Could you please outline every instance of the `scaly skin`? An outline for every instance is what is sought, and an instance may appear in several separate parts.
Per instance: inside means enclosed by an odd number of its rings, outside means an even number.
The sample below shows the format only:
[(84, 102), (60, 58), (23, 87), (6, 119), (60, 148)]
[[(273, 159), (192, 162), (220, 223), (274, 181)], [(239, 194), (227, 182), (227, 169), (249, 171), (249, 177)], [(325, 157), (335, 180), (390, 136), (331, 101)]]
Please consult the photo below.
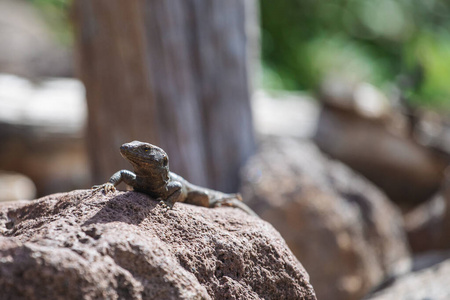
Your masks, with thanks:
[(134, 169), (134, 173), (127, 170), (121, 170), (115, 173), (107, 183), (92, 188), (96, 191), (103, 190), (107, 193), (111, 191), (115, 191), (115, 187), (123, 181), (130, 186), (136, 191), (145, 193), (156, 199), (161, 200), (164, 205), (170, 208), (177, 202), (184, 202), (190, 204), (207, 207), (228, 206), (235, 207), (245, 211), (251, 215), (258, 216), (249, 207), (242, 202), (240, 194), (227, 194), (194, 185), (175, 173), (169, 171), (169, 160), (167, 155), (164, 150), (151, 144), (137, 141), (124, 144), (120, 147), (120, 154), (131, 163)]

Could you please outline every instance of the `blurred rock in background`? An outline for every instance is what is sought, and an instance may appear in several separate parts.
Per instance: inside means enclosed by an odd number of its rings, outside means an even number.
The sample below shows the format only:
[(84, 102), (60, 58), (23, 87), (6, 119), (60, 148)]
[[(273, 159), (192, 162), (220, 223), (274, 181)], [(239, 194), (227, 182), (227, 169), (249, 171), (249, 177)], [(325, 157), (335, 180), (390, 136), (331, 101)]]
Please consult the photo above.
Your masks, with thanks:
[(435, 193), (439, 186), (445, 169), (450, 161), (448, 156), (420, 144), (410, 133), (411, 129), (407, 119), (401, 114), (401, 110), (391, 106), (384, 95), (372, 86), (366, 83), (351, 83), (334, 79), (324, 83), (320, 96), (322, 107), (314, 140), (321, 149), (332, 157), (343, 162), (359, 172), (377, 185), (388, 195), (390, 199), (406, 208), (410, 208), (416, 204), (423, 202)]
[(27, 199), (28, 200), (35, 199), (36, 195), (36, 188), (34, 184), (31, 179), (21, 174), (13, 172), (6, 172), (0, 171), (0, 202), (7, 201), (11, 201)]
[(408, 269), (409, 250), (400, 212), (376, 187), (340, 163), (329, 159), (321, 153), (311, 141), (286, 138), (265, 138), (260, 147), (259, 152), (248, 162), (242, 173), (243, 179), (242, 195), (246, 202), (264, 219), (272, 224), (282, 235), (294, 253), (302, 262), (309, 273), (319, 299), (359, 299), (372, 288), (389, 276)]
[[(369, 85), (364, 84), (358, 88), (341, 85), (336, 88), (358, 94), (356, 99), (346, 97), (347, 104), (334, 108), (345, 126), (337, 127), (339, 123), (332, 124), (331, 129), (346, 137), (335, 145), (349, 151), (349, 155), (365, 155), (378, 162), (391, 151), (372, 151), (380, 141), (388, 140), (381, 145), (398, 145), (397, 160), (415, 162), (429, 170), (438, 165), (433, 173), (435, 188), (431, 189), (416, 201), (427, 202), (405, 215), (408, 243), (405, 239), (402, 216), (397, 208), (372, 185), (340, 164), (325, 158), (307, 138), (318, 134), (320, 123), (316, 124), (320, 109), (317, 103), (310, 101), (299, 93), (259, 92), (253, 101), (256, 128), (261, 144), (260, 150), (248, 163), (243, 172), (243, 197), (262, 217), (272, 223), (282, 234), (295, 254), (301, 259), (311, 276), (311, 280), (320, 299), (357, 299), (373, 290), (368, 297), (376, 299), (402, 299), (403, 295), (412, 299), (423, 299), (416, 295), (445, 295), (431, 299), (448, 299), (443, 269), (447, 270), (445, 260), (450, 257), (450, 219), (447, 181), (443, 176), (446, 168), (448, 132), (445, 119), (430, 112), (421, 111), (413, 128), (402, 108), (391, 106), (385, 97)], [(382, 174), (394, 180), (394, 184), (402, 183), (405, 195), (409, 188), (417, 190), (407, 170), (399, 174), (397, 178), (388, 173), (399, 163), (395, 158), (389, 158), (385, 174), (379, 165), (367, 162)], [(348, 148), (345, 142), (363, 138), (370, 142), (363, 147), (356, 144), (356, 149)], [(393, 272), (387, 271), (389, 252), (391, 258), (397, 255), (399, 263)], [(403, 202), (404, 198), (400, 197), (399, 203), (410, 209), (414, 206), (414, 202)], [(415, 255), (409, 268), (409, 242)], [(368, 98), (372, 97), (372, 104), (364, 103), (362, 108), (357, 102)], [(410, 286), (411, 282), (425, 293), (413, 293), (417, 289)], [(417, 166), (402, 165), (408, 170), (418, 170)], [(375, 128), (365, 133), (363, 128)], [(431, 284), (418, 283), (422, 279)], [(355, 126), (362, 126), (361, 132)]]
[(316, 130), (320, 108), (314, 98), (304, 93), (281, 91), (272, 91), (258, 90), (254, 92), (252, 99), (252, 106), (255, 129), (258, 135), (271, 136), (282, 136), (300, 138), (309, 138), (313, 136)]
[(411, 245), (413, 251), (421, 253), (433, 250), (450, 250), (450, 174), (447, 174), (443, 181), (439, 192), (432, 198), (409, 213), (405, 215), (405, 225)]
[[(18, 0), (0, 0), (0, 170), (17, 172), (29, 178), (34, 182), (36, 191), (32, 192), (32, 188), (20, 188), (21, 192), (17, 194), (17, 183), (26, 181), (20, 180), (2, 186), (0, 195), (11, 200), (16, 198), (25, 199), (35, 198), (34, 192), (39, 196), (58, 191), (64, 191), (85, 186), (89, 179), (85, 154), (83, 134), (86, 111), (83, 86), (77, 81), (72, 79), (52, 79), (48, 77), (74, 77), (72, 51), (69, 39), (64, 42), (61, 34), (63, 26), (54, 22), (56, 16), (38, 8), (47, 5), (46, 1), (37, 2)], [(11, 73), (22, 77), (11, 76)]]
[(44, 195), (55, 192), (71, 190), (75, 188), (86, 187), (90, 182), (84, 138), (84, 125), (86, 121), (86, 109), (83, 87), (79, 81), (71, 79), (50, 79), (33, 83), (25, 79), (10, 75), (0, 75), (0, 170), (19, 172), (30, 178), (35, 183), (38, 195)]
[[(450, 278), (448, 275), (450, 272), (450, 259), (447, 253), (447, 258), (442, 261), (436, 260), (434, 263), (428, 262), (427, 267), (415, 271), (393, 279), (387, 282), (380, 289), (373, 292), (363, 298), (366, 300), (388, 300), (397, 299), (420, 300), (428, 299), (437, 300), (445, 300), (450, 299), (450, 292), (449, 288), (450, 282)], [(430, 259), (425, 257), (422, 259)]]

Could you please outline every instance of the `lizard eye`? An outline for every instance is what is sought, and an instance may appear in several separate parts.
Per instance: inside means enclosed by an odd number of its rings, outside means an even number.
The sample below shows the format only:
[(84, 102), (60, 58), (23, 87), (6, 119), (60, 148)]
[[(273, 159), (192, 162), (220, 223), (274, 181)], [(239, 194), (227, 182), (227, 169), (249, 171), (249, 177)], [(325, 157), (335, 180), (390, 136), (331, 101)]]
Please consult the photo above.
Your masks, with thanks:
[(150, 151), (151, 148), (149, 146), (145, 146), (144, 145), (143, 150), (146, 152)]
[(164, 156), (163, 161), (163, 165), (164, 167), (168, 165), (168, 157), (166, 156)]

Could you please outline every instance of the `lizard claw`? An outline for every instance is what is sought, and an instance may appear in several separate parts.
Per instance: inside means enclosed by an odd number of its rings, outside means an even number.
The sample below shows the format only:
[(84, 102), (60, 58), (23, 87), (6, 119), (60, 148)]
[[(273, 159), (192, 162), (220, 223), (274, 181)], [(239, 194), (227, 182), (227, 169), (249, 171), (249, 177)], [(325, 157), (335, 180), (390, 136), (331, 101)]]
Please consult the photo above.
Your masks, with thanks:
[(106, 194), (110, 192), (115, 192), (116, 190), (116, 189), (113, 183), (108, 182), (101, 185), (96, 185), (91, 188), (92, 189), (94, 193), (100, 191), (104, 191), (105, 193)]
[(172, 209), (174, 205), (174, 204), (168, 201), (165, 201), (160, 198), (159, 197), (160, 202), (159, 200), (159, 205), (161, 205), (166, 211)]

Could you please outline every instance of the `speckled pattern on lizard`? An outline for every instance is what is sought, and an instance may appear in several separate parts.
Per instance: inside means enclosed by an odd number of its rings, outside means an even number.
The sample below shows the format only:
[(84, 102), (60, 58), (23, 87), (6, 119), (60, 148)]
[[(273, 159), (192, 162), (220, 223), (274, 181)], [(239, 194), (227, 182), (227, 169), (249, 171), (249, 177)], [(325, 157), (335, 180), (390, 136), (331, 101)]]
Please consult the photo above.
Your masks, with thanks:
[(108, 182), (101, 185), (94, 186), (92, 190), (97, 191), (103, 190), (106, 193), (117, 190), (114, 188), (123, 181), (137, 192), (141, 192), (149, 195), (153, 198), (161, 201), (161, 204), (171, 209), (176, 202), (184, 202), (190, 204), (207, 207), (229, 206), (238, 208), (254, 216), (258, 215), (246, 205), (242, 201), (240, 194), (228, 194), (194, 185), (189, 182), (182, 177), (174, 173), (169, 170), (169, 160), (168, 156), (164, 150), (158, 147), (148, 143), (137, 141), (127, 143), (123, 144), (120, 148), (120, 152), (123, 157), (130, 162), (133, 167), (134, 172), (127, 170), (121, 170), (117, 172), (110, 178)]

